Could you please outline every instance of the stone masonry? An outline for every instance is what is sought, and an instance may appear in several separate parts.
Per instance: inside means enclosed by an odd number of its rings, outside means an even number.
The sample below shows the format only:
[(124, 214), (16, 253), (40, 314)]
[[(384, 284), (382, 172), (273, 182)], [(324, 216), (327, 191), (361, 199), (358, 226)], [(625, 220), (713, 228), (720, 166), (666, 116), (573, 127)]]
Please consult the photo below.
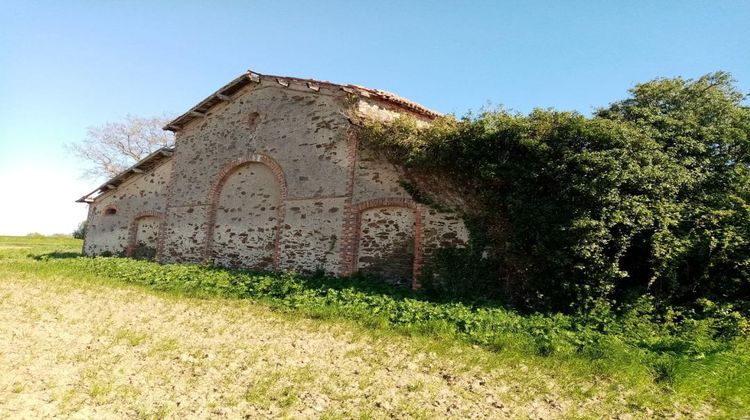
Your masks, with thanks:
[(356, 122), (366, 118), (389, 120), (406, 113), (426, 123), (439, 114), (387, 92), (355, 86), (247, 72), (220, 89), (164, 128), (176, 132), (176, 147), (161, 149), (79, 200), (89, 204), (88, 229), (84, 244), (85, 255), (110, 254), (153, 258), (164, 263), (204, 263), (261, 270), (308, 272), (321, 270), (329, 274), (348, 275), (358, 272), (374, 275), (391, 282), (417, 287), (421, 268), (432, 251), (443, 246), (464, 246), (468, 235), (462, 220), (453, 213), (441, 212), (414, 201), (402, 186), (404, 170), (361, 146), (356, 136)]

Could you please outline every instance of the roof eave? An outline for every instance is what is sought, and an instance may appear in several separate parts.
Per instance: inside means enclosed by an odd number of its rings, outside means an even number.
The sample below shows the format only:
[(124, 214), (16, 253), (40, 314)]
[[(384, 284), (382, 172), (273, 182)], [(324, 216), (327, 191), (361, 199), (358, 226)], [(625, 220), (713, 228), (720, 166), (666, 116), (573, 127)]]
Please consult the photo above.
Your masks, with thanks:
[(260, 83), (260, 79), (261, 75), (252, 71), (247, 72), (236, 78), (203, 100), (183, 114), (173, 120), (163, 127), (164, 130), (175, 132), (179, 130), (186, 124), (195, 118), (204, 116), (207, 111), (217, 103), (231, 99), (232, 95), (251, 82)]
[(145, 157), (107, 181), (92, 191), (78, 199), (76, 202), (83, 203), (93, 203), (97, 197), (90, 197), (95, 193), (99, 192), (103, 193), (107, 191), (115, 189), (121, 185), (125, 179), (134, 174), (139, 174), (145, 172), (140, 168), (147, 163), (158, 160), (171, 157), (174, 152), (174, 147), (169, 146), (165, 146), (151, 153)]

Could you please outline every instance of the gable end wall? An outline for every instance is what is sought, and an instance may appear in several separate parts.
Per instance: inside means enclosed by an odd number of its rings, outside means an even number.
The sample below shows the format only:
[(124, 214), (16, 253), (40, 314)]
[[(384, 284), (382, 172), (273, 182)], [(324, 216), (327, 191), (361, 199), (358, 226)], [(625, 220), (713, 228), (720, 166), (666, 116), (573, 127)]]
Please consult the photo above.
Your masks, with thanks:
[[(174, 157), (151, 174), (140, 176), (96, 200), (90, 211), (90, 229), (84, 250), (87, 255), (132, 251), (133, 239), (137, 234), (135, 219), (141, 215), (159, 216), (158, 260), (167, 263), (208, 263), (251, 268), (310, 272), (320, 270), (330, 274), (348, 275), (358, 271), (377, 273), (394, 273), (394, 282), (418, 285), (416, 281), (426, 258), (439, 246), (464, 246), (468, 237), (462, 221), (454, 215), (438, 212), (413, 201), (401, 185), (403, 170), (360, 146), (350, 116), (393, 119), (403, 110), (376, 100), (363, 98), (354, 104), (342, 90), (324, 87), (315, 92), (303, 83), (293, 81), (287, 86), (264, 79), (245, 88), (178, 131)], [(102, 215), (105, 206), (117, 206), (118, 221)], [(150, 187), (153, 179), (159, 188)]]

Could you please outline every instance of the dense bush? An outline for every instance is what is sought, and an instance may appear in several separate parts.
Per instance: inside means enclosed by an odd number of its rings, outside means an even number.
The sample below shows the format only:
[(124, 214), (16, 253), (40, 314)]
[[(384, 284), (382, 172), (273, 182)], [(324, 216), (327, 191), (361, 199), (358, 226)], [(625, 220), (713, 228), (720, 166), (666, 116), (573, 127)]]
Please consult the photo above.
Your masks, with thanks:
[[(655, 305), (663, 309), (670, 305), (690, 305), (698, 309), (698, 298), (747, 310), (750, 293), (750, 109), (742, 104), (744, 98), (726, 73), (714, 73), (696, 80), (660, 79), (635, 86), (629, 98), (613, 104), (590, 117), (571, 112), (536, 110), (526, 116), (502, 110), (462, 118), (442, 117), (428, 127), (404, 117), (387, 124), (375, 122), (365, 124), (361, 134), (367, 145), (414, 170), (439, 170), (455, 178), (465, 192), (479, 198), (479, 208), (464, 209), (467, 217), (479, 225), (478, 231), (489, 232), (485, 243), (463, 251), (464, 263), (453, 261), (449, 265), (485, 268), (484, 272), (471, 271), (469, 280), (484, 289), (481, 293), (503, 295), (516, 304), (538, 309), (591, 308), (599, 302), (633, 304), (643, 296), (651, 296)], [(444, 260), (438, 257), (422, 282), (445, 288)]]
[(73, 238), (78, 239), (84, 239), (86, 234), (87, 226), (87, 221), (83, 221), (79, 223), (79, 224), (73, 232), (72, 234)]

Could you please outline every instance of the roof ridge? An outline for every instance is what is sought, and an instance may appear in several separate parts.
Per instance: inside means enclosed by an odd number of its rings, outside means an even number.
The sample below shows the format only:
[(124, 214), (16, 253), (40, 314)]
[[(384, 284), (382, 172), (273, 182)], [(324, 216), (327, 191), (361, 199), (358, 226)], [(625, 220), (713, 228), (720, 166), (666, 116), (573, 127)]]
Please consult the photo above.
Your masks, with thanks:
[(286, 76), (263, 74), (250, 69), (231, 81), (200, 102), (185, 113), (168, 123), (163, 129), (171, 131), (177, 131), (188, 122), (195, 118), (202, 117), (211, 108), (220, 102), (230, 99), (231, 94), (235, 93), (240, 89), (250, 83), (260, 83), (263, 78), (275, 79), (280, 83), (286, 81), (288, 87), (288, 81), (294, 81), (306, 83), (310, 89), (317, 91), (323, 85), (344, 90), (351, 93), (366, 97), (373, 97), (430, 118), (434, 118), (443, 115), (418, 103), (386, 90), (376, 89), (353, 84), (343, 84), (327, 81)]

